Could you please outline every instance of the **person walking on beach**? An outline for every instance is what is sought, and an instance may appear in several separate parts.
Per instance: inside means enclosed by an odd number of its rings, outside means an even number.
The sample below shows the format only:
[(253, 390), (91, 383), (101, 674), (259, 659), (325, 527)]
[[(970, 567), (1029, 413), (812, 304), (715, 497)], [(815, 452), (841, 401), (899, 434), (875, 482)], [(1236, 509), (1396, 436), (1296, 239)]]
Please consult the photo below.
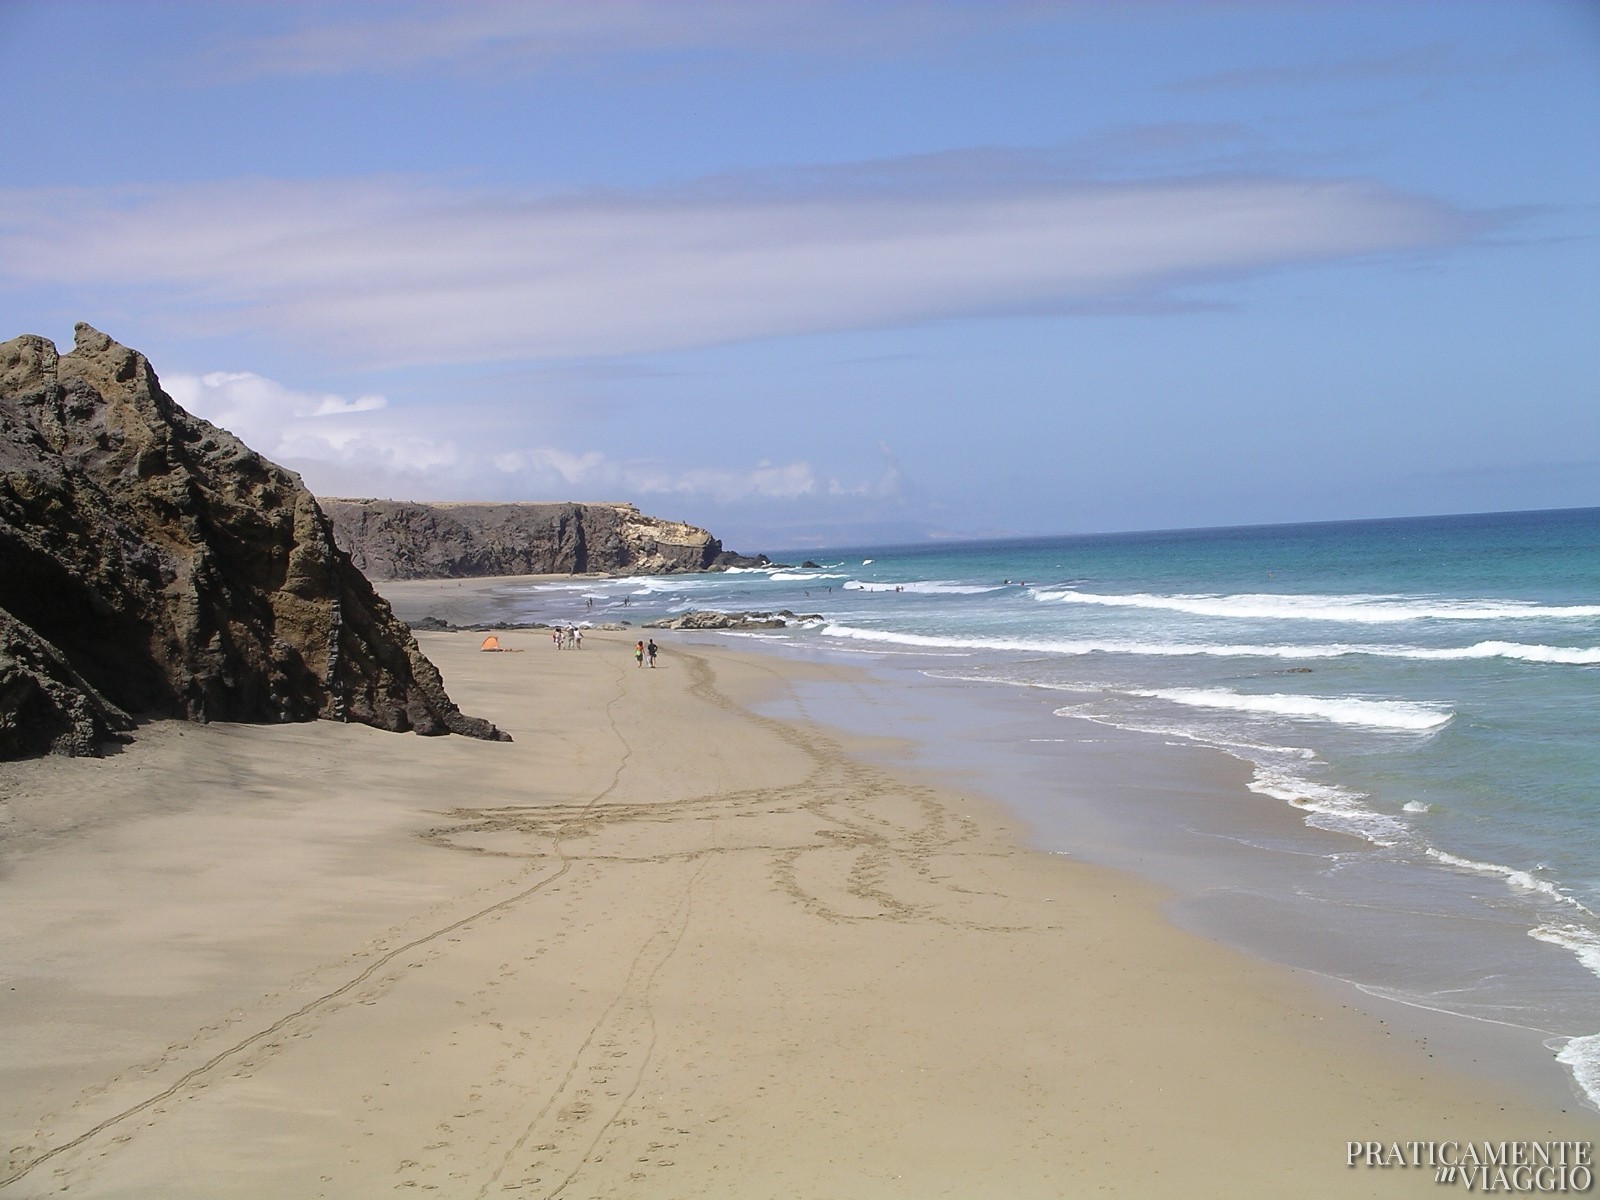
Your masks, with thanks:
[(583, 634), (582, 627), (574, 628), (573, 634), (574, 648), (581, 650), (582, 646)]
[(643, 641), (637, 641), (635, 647), (636, 666), (642, 667), (645, 653), (645, 647)]
[(646, 649), (650, 669), (655, 669), (658, 648), (652, 637), (647, 646)]

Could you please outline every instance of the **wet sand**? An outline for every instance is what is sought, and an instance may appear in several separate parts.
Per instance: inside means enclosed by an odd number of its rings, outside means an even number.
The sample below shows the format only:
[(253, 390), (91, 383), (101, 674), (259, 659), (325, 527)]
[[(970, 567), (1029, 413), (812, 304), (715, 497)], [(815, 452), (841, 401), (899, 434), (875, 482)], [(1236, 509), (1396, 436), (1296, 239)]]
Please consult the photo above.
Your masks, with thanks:
[(1035, 852), (1001, 809), (966, 784), (954, 790), (888, 764), (894, 748), (759, 714), (815, 666), (713, 645), (669, 645), (657, 671), (634, 667), (630, 634), (590, 634), (582, 651), (559, 651), (537, 631), (500, 635), (519, 654), (479, 654), (477, 634), (425, 634), (421, 640), (460, 704), (511, 731), (513, 745), (389, 735), (350, 726), (147, 726), (134, 746), (103, 762), (44, 760), (0, 766), (0, 1139), (0, 1197), (601, 1196), (765, 1197), (1437, 1195), (1432, 1170), (1346, 1166), (1347, 1141), (1588, 1138), (1590, 1122), (1495, 1093), (1294, 976), (1169, 925), (1158, 890), (1127, 875)]

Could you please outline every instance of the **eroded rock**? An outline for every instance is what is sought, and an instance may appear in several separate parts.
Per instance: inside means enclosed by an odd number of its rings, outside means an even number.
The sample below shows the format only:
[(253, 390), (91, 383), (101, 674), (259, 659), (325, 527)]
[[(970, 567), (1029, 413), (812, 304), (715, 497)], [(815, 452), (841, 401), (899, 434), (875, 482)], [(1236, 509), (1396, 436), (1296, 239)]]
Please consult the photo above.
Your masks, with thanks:
[[(259, 456), (231, 434), (187, 413), (166, 394), (145, 357), (80, 323), (73, 352), (61, 356), (47, 339), (28, 335), (0, 344), (0, 608), (47, 643), (93, 693), (126, 712), (207, 721), (281, 722), (330, 717), (392, 730), (505, 739), (489, 722), (461, 714), (409, 632), (335, 543), (330, 523), (298, 476)], [(0, 706), (0, 722), (20, 720), (21, 709)]]

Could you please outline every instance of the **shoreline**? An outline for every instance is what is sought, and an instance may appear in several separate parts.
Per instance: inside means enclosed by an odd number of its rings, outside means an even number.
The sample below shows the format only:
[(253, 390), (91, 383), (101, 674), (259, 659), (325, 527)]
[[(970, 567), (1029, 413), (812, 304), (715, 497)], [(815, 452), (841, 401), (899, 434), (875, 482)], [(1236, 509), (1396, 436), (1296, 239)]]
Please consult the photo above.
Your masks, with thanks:
[[(1385, 864), (1367, 839), (1342, 828), (1324, 828), (1278, 794), (1256, 791), (1260, 763), (1237, 752), (1066, 714), (1056, 693), (997, 680), (963, 678), (946, 670), (950, 660), (907, 648), (838, 646), (805, 635), (681, 632), (663, 636), (700, 645), (738, 646), (824, 670), (831, 664), (860, 672), (867, 686), (839, 686), (773, 715), (816, 716), (826, 725), (902, 736), (916, 753), (894, 757), (892, 765), (917, 764), (926, 778), (958, 774), (972, 786), (1000, 797), (1036, 848), (1128, 871), (1172, 893), (1164, 911), (1171, 922), (1284, 969), (1307, 973), (1339, 1001), (1360, 1008), (1443, 1059), (1460, 1063), (1489, 1082), (1559, 1109), (1596, 1117), (1594, 1090), (1557, 1051), (1570, 1038), (1592, 1043), (1593, 976), (1582, 962), (1528, 936), (1519, 911), (1499, 920), (1476, 897), (1481, 877), (1433, 868), (1413, 879), (1407, 864)], [(585, 584), (571, 580), (525, 579), (470, 588), (467, 612), (475, 619), (582, 621), (573, 603)], [(412, 586), (402, 604), (416, 617), (454, 599), (457, 588)], [(1521, 1005), (1516, 980), (1540, 979), (1539, 1007)]]
[(629, 635), (593, 635), (582, 652), (556, 651), (534, 632), (501, 638), (521, 655), (478, 654), (473, 634), (422, 635), (457, 701), (490, 713), (518, 739), (508, 746), (399, 736), (346, 726), (146, 727), (139, 743), (107, 761), (37, 760), (8, 774), (5, 812), (13, 835), (37, 812), (52, 814), (20, 851), (0, 843), (0, 893), (20, 918), (3, 936), (7, 1036), (0, 1066), (12, 1196), (61, 1185), (81, 1196), (373, 1196), (407, 1184), (450, 1194), (710, 1195), (1058, 1195), (1087, 1185), (1148, 1195), (1405, 1195), (1434, 1185), (1431, 1172), (1347, 1168), (1347, 1140), (1587, 1138), (1591, 1123), (1504, 1095), (1419, 1053), (1300, 979), (1170, 924), (1161, 891), (1125, 873), (1038, 852), (997, 799), (877, 764), (906, 747), (764, 714), (817, 672), (774, 655), (672, 641), (657, 672), (632, 666)]
[[(901, 663), (854, 668), (876, 679), (865, 687), (818, 688), (809, 701), (792, 706), (831, 729), (846, 723), (904, 738), (907, 749), (883, 760), (937, 779), (961, 778), (995, 796), (1035, 850), (1128, 873), (1164, 892), (1163, 916), (1175, 926), (1312, 981), (1340, 1004), (1358, 1009), (1423, 1052), (1533, 1103), (1595, 1120), (1594, 1104), (1556, 1056), (1550, 1031), (1429, 1005), (1407, 992), (1420, 969), (1392, 943), (1400, 935), (1386, 914), (1375, 912), (1368, 928), (1353, 933), (1336, 922), (1349, 916), (1310, 899), (1286, 907), (1281, 898), (1296, 893), (1307, 865), (1346, 860), (1371, 850), (1360, 838), (1307, 825), (1301, 810), (1250, 789), (1255, 764), (1221, 749), (1060, 713), (1053, 696), (1028, 687), (942, 676)], [(1577, 963), (1553, 956), (1513, 925), (1503, 941), (1531, 967), (1565, 969), (1578, 1007), (1588, 998), (1593, 980)], [(787, 645), (768, 650), (809, 662), (838, 661), (830, 648)], [(1422, 931), (1448, 939), (1454, 931), (1436, 924)]]

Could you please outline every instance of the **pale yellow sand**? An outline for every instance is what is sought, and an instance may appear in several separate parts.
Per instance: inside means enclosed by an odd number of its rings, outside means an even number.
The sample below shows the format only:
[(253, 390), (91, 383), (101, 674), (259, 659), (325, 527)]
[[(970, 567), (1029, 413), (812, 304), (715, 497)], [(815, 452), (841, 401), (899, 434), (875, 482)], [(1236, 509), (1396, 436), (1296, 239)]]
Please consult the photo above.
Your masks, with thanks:
[(669, 647), (657, 671), (635, 669), (627, 635), (591, 635), (579, 653), (531, 632), (500, 635), (524, 654), (479, 654), (473, 633), (423, 638), (461, 704), (513, 732), (515, 745), (388, 735), (357, 727), (148, 727), (129, 751), (103, 762), (37, 761), (0, 767), (0, 1138), (8, 1196), (350, 1198), (386, 1196), (913, 1197), (1440, 1195), (1431, 1170), (1346, 1168), (1346, 1141), (1591, 1136), (1591, 1122), (1496, 1098), (1293, 977), (1168, 927), (1152, 889), (1111, 873), (1026, 850), (993, 807), (866, 764), (829, 735), (752, 716), (744, 704), (802, 667), (719, 649)]

